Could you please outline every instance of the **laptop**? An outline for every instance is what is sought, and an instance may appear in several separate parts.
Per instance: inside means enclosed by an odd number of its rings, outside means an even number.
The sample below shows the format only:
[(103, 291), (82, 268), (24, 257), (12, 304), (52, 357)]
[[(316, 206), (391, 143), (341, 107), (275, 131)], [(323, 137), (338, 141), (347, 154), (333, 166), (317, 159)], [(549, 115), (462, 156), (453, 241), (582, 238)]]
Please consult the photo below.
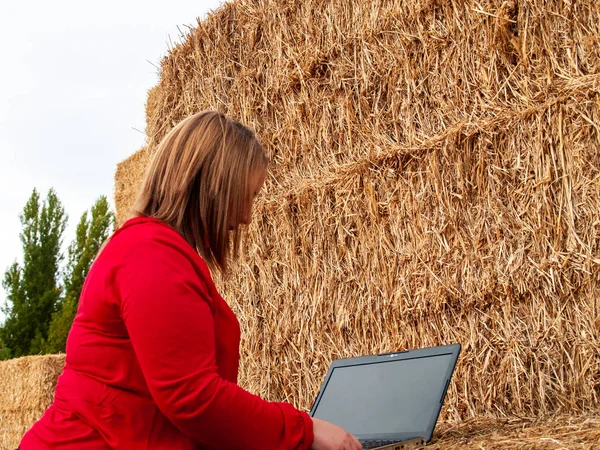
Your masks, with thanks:
[(460, 344), (337, 360), (333, 361), (312, 407), (308, 415), (336, 424), (356, 436), (365, 449), (396, 450), (423, 447), (431, 440), (461, 348)]

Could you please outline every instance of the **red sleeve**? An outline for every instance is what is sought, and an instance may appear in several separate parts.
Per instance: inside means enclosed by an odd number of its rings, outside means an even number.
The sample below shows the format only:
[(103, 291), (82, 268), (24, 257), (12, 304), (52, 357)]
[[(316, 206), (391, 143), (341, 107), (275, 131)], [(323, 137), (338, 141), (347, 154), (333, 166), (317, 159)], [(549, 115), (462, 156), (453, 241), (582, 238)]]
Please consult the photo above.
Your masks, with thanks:
[(313, 441), (312, 419), (305, 413), (298, 411), (291, 404), (267, 402), (218, 376), (216, 364), (213, 321), (206, 282), (198, 276), (192, 263), (179, 244), (154, 240), (136, 246), (127, 257), (118, 280), (121, 297), (121, 312), (135, 352), (152, 396), (163, 414), (182, 432), (204, 447), (216, 449), (310, 449)]

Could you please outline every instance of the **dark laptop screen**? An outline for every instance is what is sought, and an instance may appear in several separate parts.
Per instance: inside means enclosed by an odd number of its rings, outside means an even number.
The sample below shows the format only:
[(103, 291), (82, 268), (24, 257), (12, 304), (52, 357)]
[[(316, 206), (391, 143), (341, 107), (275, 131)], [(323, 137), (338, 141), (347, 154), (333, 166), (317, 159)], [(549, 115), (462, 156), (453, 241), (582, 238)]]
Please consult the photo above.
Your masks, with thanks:
[(312, 415), (339, 425), (354, 435), (361, 435), (412, 432), (417, 433), (415, 437), (420, 437), (430, 424), (433, 415), (437, 415), (441, 398), (444, 391), (448, 369), (452, 361), (452, 354), (440, 355), (335, 368)]

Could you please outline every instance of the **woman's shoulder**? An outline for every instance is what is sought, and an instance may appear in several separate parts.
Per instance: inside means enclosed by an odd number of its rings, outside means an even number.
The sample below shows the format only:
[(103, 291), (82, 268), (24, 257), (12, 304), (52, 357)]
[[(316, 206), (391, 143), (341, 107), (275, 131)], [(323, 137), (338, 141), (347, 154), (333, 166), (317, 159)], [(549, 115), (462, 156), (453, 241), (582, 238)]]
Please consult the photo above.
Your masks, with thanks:
[(129, 259), (150, 258), (156, 261), (173, 259), (182, 261), (186, 260), (197, 269), (209, 273), (207, 265), (195, 249), (173, 228), (160, 220), (148, 217), (135, 217), (122, 224), (111, 237), (106, 249), (108, 253), (120, 259)]
[(162, 242), (171, 246), (175, 246), (180, 247), (185, 250), (195, 251), (183, 237), (173, 228), (166, 223), (154, 218), (138, 216), (128, 220), (119, 227), (113, 234), (110, 241), (122, 246), (135, 246), (150, 242)]
[(183, 239), (183, 238), (176, 230), (166, 223), (158, 219), (144, 216), (137, 216), (129, 219), (119, 226), (113, 235), (113, 237), (123, 234), (130, 236), (163, 233), (169, 235), (177, 236)]

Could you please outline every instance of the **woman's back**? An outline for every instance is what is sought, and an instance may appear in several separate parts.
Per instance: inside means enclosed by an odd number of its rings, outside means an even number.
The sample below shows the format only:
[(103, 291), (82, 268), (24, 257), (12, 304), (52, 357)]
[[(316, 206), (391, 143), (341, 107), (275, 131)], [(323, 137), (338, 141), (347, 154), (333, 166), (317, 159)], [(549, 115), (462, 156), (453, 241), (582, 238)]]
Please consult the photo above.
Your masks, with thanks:
[[(196, 448), (192, 440), (180, 432), (159, 410), (151, 394), (123, 317), (123, 305), (134, 296), (144, 295), (146, 288), (139, 283), (154, 284), (146, 279), (160, 271), (166, 276), (170, 271), (179, 273), (169, 283), (204, 282), (212, 310), (219, 309), (214, 319), (219, 322), (219, 329), (228, 331), (215, 336), (219, 376), (234, 383), (237, 377), (239, 330), (236, 318), (213, 288), (208, 269), (200, 258), (179, 234), (160, 222), (151, 219), (137, 218), (130, 221), (116, 233), (91, 268), (82, 290), (77, 316), (73, 324), (67, 343), (66, 365), (57, 385), (54, 403), (42, 419), (24, 438), (21, 448), (38, 448), (40, 444), (70, 448), (100, 448), (107, 443), (110, 448)], [(185, 362), (172, 361), (177, 348), (168, 353), (157, 346), (155, 363), (166, 367), (171, 364), (184, 366)], [(145, 317), (143, 305), (137, 318), (130, 314), (129, 322), (141, 322), (141, 326), (152, 327), (151, 316)], [(177, 312), (177, 303), (174, 297), (174, 302), (164, 299)], [(152, 296), (158, 292), (145, 292)], [(207, 300), (199, 297), (199, 303)]]

